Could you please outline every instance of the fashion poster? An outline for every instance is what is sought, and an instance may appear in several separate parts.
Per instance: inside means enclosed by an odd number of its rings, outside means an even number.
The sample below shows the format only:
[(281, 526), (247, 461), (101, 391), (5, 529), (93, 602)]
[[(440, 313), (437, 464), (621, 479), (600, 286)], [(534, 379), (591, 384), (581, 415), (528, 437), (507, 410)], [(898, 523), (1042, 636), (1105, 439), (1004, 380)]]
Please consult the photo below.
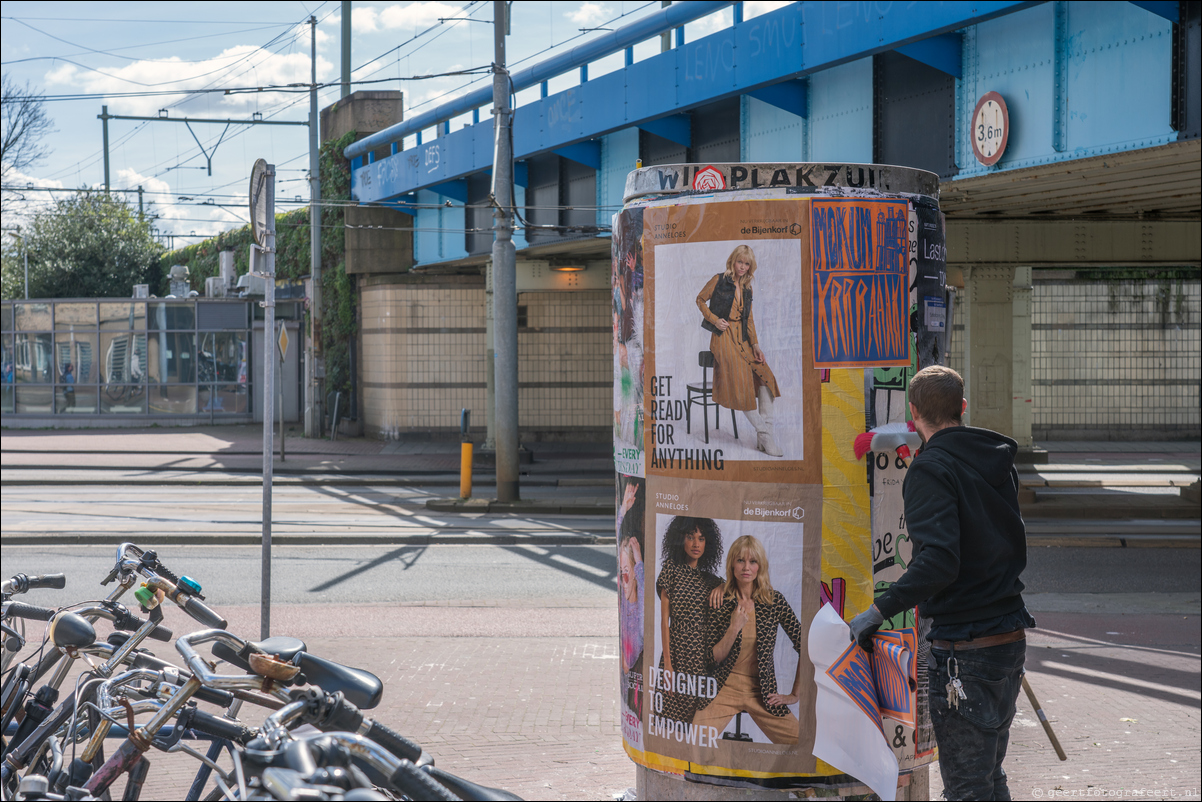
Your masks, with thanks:
[(690, 204), (645, 209), (643, 219), (647, 341), (645, 348), (646, 469), (650, 474), (738, 481), (816, 483), (821, 473), (819, 374), (814, 368), (809, 329), (809, 280), (808, 203), (791, 200)]
[(683, 481), (652, 477), (648, 480), (649, 540), (644, 558), (647, 594), (644, 672), (646, 691), (643, 702), (645, 751), (686, 763), (694, 774), (730, 768), (749, 775), (813, 771), (811, 748), (814, 729), (814, 681), (806, 645), (808, 623), (819, 606), (817, 575), (821, 525), (821, 488)]
[(642, 209), (632, 209), (615, 216), (612, 243), (612, 299), (614, 374), (614, 419), (613, 423), (615, 464), (618, 472), (636, 476), (644, 476), (643, 447), (644, 348), (643, 343), (644, 276), (641, 239), (643, 231)]
[(645, 481), (639, 477), (619, 475), (617, 486), (616, 512), (619, 609), (619, 638), (621, 709), (621, 727), (624, 740), (629, 748), (642, 752), (643, 671), (646, 591), (644, 518), (646, 513), (645, 494)]

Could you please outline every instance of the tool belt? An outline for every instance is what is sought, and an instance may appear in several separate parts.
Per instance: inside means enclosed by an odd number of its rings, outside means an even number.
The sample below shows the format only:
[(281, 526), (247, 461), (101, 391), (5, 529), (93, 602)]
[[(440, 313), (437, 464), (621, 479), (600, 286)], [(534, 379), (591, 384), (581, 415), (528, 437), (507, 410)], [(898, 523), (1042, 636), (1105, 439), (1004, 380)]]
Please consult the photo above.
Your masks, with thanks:
[(1013, 631), (965, 641), (932, 640), (931, 644), (933, 648), (945, 651), (963, 651), (991, 647), (1010, 643), (1025, 639), (1025, 629), (1018, 629)]

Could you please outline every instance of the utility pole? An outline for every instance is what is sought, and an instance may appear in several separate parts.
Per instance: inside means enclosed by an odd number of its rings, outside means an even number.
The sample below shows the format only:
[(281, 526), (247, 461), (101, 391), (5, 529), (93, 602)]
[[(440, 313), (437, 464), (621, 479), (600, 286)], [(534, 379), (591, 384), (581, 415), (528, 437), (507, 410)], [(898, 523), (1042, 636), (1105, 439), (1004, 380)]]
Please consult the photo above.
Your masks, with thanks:
[(29, 300), (28, 254), (27, 238), (20, 232), (20, 225), (14, 229), (5, 229), (5, 231), (20, 241), (23, 255), (24, 271), (24, 299)]
[(137, 186), (139, 210), (139, 220), (140, 222), (144, 220), (144, 201), (143, 192), (144, 194), (143, 185)]
[(108, 124), (109, 116), (107, 110), (107, 105), (103, 105), (100, 117), (102, 121), (104, 161), (104, 184), (106, 195), (110, 190), (110, 170), (109, 139)]
[(311, 196), (310, 207), (311, 255), (310, 333), (308, 344), (310, 357), (306, 362), (306, 406), (305, 427), (306, 437), (321, 437), (323, 425), (322, 408), (322, 388), (324, 377), (324, 360), (322, 350), (322, 320), (321, 207), (320, 170), (316, 67), (316, 17), (311, 15), (311, 74), (309, 136), (310, 154), (309, 163)]
[(512, 502), (520, 499), (519, 472), (516, 256), (512, 236), (513, 173), (510, 122), (510, 82), (506, 64), (507, 1), (494, 0), (494, 42), (495, 46), (493, 94), (496, 143), (493, 169), (494, 239), (492, 258), (495, 366), (496, 487), (498, 502)]
[(342, 0), (341, 9), (341, 98), (346, 98), (351, 92), (351, 17), (352, 9), (350, 0)]

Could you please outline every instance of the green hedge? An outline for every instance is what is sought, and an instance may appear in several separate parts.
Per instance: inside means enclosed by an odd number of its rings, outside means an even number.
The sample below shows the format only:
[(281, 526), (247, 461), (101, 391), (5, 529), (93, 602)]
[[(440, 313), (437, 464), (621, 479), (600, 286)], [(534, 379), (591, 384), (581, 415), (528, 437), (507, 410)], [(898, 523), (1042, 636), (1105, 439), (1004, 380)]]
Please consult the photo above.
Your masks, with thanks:
[[(344, 211), (342, 206), (323, 206), (321, 214), (322, 236), (322, 266), (323, 348), (326, 365), (326, 392), (349, 392), (351, 384), (349, 344), (355, 331), (355, 296), (353, 283), (345, 271), (345, 244)], [(248, 225), (189, 246), (165, 253), (161, 259), (157, 286), (151, 289), (161, 296), (166, 294), (170, 268), (174, 265), (188, 265), (193, 288), (203, 288), (206, 278), (218, 275), (220, 250), (234, 249), (236, 273), (247, 273), (252, 236)], [(279, 279), (299, 279), (311, 273), (309, 207), (276, 215), (276, 272)], [(322, 201), (345, 201), (350, 199), (350, 167), (342, 152), (356, 138), (353, 131), (338, 139), (324, 143), (319, 151)]]

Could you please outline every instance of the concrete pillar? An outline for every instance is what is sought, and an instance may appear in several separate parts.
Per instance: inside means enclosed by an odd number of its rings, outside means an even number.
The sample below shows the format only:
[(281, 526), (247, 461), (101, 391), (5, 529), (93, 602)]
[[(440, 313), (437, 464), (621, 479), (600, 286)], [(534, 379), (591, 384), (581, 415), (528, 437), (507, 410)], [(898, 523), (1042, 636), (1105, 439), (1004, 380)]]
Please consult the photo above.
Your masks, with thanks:
[(967, 266), (963, 268), (965, 287), (964, 299), (965, 369), (964, 374), (968, 407), (964, 422), (968, 425), (990, 429), (1011, 436), (1014, 431), (1013, 372), (1014, 350), (1014, 311), (1013, 307), (1015, 266)]
[(1012, 314), (1013, 345), (1012, 350), (1012, 427), (1011, 436), (1018, 444), (1020, 452), (1031, 452), (1034, 447), (1032, 436), (1033, 404), (1032, 397), (1032, 268), (1028, 266), (1016, 267), (1014, 272)]

